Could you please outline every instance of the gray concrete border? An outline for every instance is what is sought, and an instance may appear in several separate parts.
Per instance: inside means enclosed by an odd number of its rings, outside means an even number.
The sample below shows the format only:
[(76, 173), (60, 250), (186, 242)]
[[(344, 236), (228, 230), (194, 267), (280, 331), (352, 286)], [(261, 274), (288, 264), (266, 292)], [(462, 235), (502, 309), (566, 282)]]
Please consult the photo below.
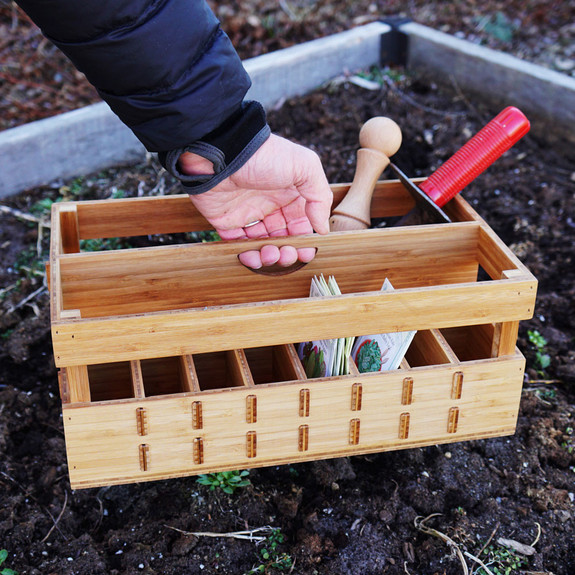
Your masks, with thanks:
[[(57, 179), (83, 175), (109, 167), (134, 162), (144, 157), (146, 151), (129, 129), (122, 124), (105, 103), (98, 103), (84, 108), (18, 127), (0, 133), (0, 198), (35, 186), (49, 183)], [(347, 71), (354, 71), (379, 63), (380, 36), (391, 28), (383, 23), (373, 23), (358, 28), (248, 60), (243, 63), (253, 82), (247, 97), (261, 101), (268, 109), (282, 99), (297, 96), (315, 89), (323, 83)]]
[[(514, 105), (523, 110), (532, 122), (533, 132), (547, 139), (550, 143), (565, 142), (564, 154), (575, 156), (575, 79), (516, 58), (454, 37), (410, 21), (398, 28), (409, 37), (408, 68), (432, 76), (437, 82), (450, 83), (453, 79), (464, 93), (477, 94), (485, 101), (500, 106)], [(103, 102), (81, 109), (5, 131), (0, 133), (0, 198), (59, 179), (85, 174), (116, 165), (135, 162), (146, 154), (143, 147)], [(247, 97), (261, 101), (269, 109), (282, 100), (309, 92), (334, 77), (379, 63), (381, 36), (391, 30), (389, 25), (376, 22), (341, 33), (248, 60), (244, 64), (254, 83)]]
[(450, 83), (454, 80), (463, 93), (477, 95), (485, 102), (497, 106), (515, 105), (521, 109), (531, 121), (533, 133), (543, 138), (551, 144), (565, 141), (571, 144), (564, 151), (575, 158), (575, 152), (570, 151), (575, 143), (575, 78), (562, 74), (503, 53), (486, 48), (415, 23), (411, 22), (398, 27), (401, 31), (409, 36), (409, 47), (407, 67), (434, 78), (439, 83)]

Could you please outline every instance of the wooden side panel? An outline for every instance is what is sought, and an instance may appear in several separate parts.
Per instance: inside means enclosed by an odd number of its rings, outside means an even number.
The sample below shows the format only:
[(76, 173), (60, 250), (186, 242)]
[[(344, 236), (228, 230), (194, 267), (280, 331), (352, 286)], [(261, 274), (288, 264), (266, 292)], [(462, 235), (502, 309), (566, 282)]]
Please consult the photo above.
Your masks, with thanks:
[[(526, 319), (532, 316), (535, 297), (531, 282), (509, 282), (505, 280), (471, 284), (356, 294), (327, 298), (309, 298), (241, 306), (229, 306), (224, 311), (214, 308), (104, 319), (65, 321), (54, 323), (52, 333), (56, 366), (80, 365), (156, 357), (202, 353), (217, 349), (233, 349), (257, 347), (264, 341), (268, 345), (394, 331), (418, 330)], [(332, 322), (325, 322), (326, 317), (337, 318)]]
[[(335, 379), (307, 381), (304, 388), (309, 390), (310, 414), (304, 418), (300, 415), (300, 393), (305, 385), (291, 383), (232, 389), (224, 392), (199, 393), (188, 397), (164, 398), (76, 407), (64, 407), (64, 421), (72, 487), (76, 488), (190, 475), (218, 470), (269, 465), (457, 441), (512, 433), (515, 427), (522, 384), (524, 358), (519, 354), (513, 357), (466, 363), (464, 367), (451, 365), (412, 369), (407, 372), (413, 379), (413, 397), (409, 404), (403, 404), (405, 370)], [(463, 368), (465, 372), (460, 399), (453, 395), (453, 375)], [(361, 409), (352, 410), (351, 401), (353, 385), (360, 383), (362, 392)], [(193, 426), (193, 403), (201, 400), (202, 426)], [(400, 438), (400, 421), (404, 413), (409, 414), (409, 430), (406, 436)], [(257, 402), (257, 418), (246, 418), (246, 408), (254, 396)], [(141, 437), (142, 423), (137, 408), (145, 408), (146, 436)], [(141, 468), (140, 445), (147, 445), (145, 471)], [(246, 448), (249, 437), (254, 439), (251, 453)], [(354, 430), (354, 441), (350, 443), (350, 429)], [(453, 412), (458, 415), (455, 426)]]
[[(211, 229), (210, 225), (189, 200), (189, 195), (181, 195), (96, 201), (86, 201), (75, 203), (78, 210), (78, 219), (81, 239), (89, 239), (175, 233)], [(404, 189), (401, 183), (396, 180), (377, 182), (372, 201), (372, 213), (375, 218), (396, 216), (406, 214), (414, 205), (412, 198)], [(334, 196), (333, 206), (338, 205), (349, 189), (349, 182), (331, 185)]]
[(187, 308), (199, 308), (308, 297), (311, 277), (321, 274), (335, 276), (343, 293), (359, 293), (380, 290), (385, 278), (389, 278), (396, 289), (474, 282), (477, 276), (477, 223), (464, 223), (451, 226), (432, 226), (333, 233), (326, 236), (302, 236), (289, 239), (289, 243), (297, 247), (318, 247), (317, 257), (300, 271), (279, 278), (254, 273), (240, 264), (236, 256), (243, 250), (257, 249), (270, 243), (280, 246), (286, 243), (286, 239), (251, 240), (243, 242), (222, 242), (76, 254), (61, 256), (63, 306), (68, 309), (80, 309), (83, 318), (146, 313)]

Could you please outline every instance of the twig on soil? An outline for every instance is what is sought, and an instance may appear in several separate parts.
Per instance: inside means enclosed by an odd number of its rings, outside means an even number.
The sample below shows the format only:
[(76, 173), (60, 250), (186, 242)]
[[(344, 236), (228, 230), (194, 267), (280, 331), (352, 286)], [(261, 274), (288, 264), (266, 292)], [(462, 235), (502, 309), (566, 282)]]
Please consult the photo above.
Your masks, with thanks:
[(535, 524), (537, 527), (537, 534), (535, 540), (531, 543), (531, 547), (535, 547), (535, 546), (538, 542), (542, 533), (542, 529), (540, 524), (537, 521)]
[(7, 314), (10, 314), (22, 307), (47, 290), (47, 286), (43, 285), (23, 299), (17, 304), (11, 307), (7, 312)]
[(46, 227), (50, 228), (50, 224), (45, 220), (32, 215), (10, 207), (4, 205), (0, 205), (0, 212), (4, 213), (9, 214), (19, 219), (36, 223)]
[(495, 527), (487, 540), (483, 546), (477, 554), (478, 558), (481, 555), (491, 542), (496, 533), (500, 526), (500, 522), (497, 522), (496, 526)]
[[(240, 539), (252, 541), (258, 543), (265, 541), (268, 535), (273, 532), (276, 528), (269, 526), (260, 527), (250, 530), (224, 533), (208, 532), (189, 532), (169, 525), (165, 525), (166, 528), (173, 530), (187, 536), (203, 537)], [(254, 535), (257, 533), (265, 533), (265, 535)]]
[[(487, 575), (494, 575), (494, 574), (487, 566), (483, 561), (466, 551), (465, 550), (464, 554), (486, 571)], [(481, 554), (480, 552), (479, 555)]]
[(439, 115), (445, 117), (454, 117), (465, 116), (467, 112), (447, 112), (429, 107), (421, 104), (398, 88), (392, 79), (384, 75), (383, 74), (382, 78), (386, 85), (402, 99), (416, 108), (426, 112)]
[(499, 538), (497, 541), (498, 544), (511, 549), (520, 554), (527, 556), (531, 556), (536, 554), (536, 550), (532, 546), (524, 544), (516, 540), (503, 538)]
[[(58, 524), (61, 519), (66, 508), (68, 499), (68, 494), (66, 490), (65, 492), (65, 497), (63, 505), (61, 510), (55, 522), (52, 516), (49, 512), (48, 512), (50, 516), (54, 522), (54, 524), (43, 539), (42, 538), (41, 543), (43, 543), (48, 539), (55, 528), (57, 528)], [(63, 535), (61, 531), (58, 529), (62, 535)]]
[(452, 540), (449, 536), (437, 530), (426, 526), (425, 523), (429, 520), (434, 517), (440, 516), (442, 514), (432, 514), (424, 518), (420, 517), (421, 516), (415, 518), (414, 522), (415, 528), (426, 534), (434, 536), (446, 542), (455, 553), (460, 561), (465, 575), (469, 575), (469, 571), (464, 556), (456, 542)]
[(3, 476), (16, 486), (23, 492), (25, 496), (29, 498), (33, 501), (51, 518), (54, 523), (54, 527), (49, 531), (51, 532), (56, 527), (66, 542), (68, 539), (60, 529), (57, 524), (66, 506), (67, 498), (67, 491), (63, 508), (61, 513), (57, 520), (55, 520), (49, 510), (42, 506), (37, 499), (16, 480), (6, 473), (2, 471), (0, 473)]
[(452, 84), (459, 98), (463, 101), (470, 111), (474, 114), (476, 118), (483, 122), (484, 120), (479, 112), (471, 103), (463, 93), (454, 75), (450, 75), (449, 77)]

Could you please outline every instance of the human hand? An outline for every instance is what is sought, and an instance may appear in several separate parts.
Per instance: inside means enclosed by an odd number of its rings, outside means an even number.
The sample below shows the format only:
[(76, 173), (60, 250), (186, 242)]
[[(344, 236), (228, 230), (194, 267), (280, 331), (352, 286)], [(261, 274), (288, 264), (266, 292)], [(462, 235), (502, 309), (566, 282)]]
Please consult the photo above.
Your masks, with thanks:
[[(190, 197), (195, 206), (214, 227), (222, 239), (228, 240), (309, 234), (315, 231), (321, 234), (328, 234), (332, 193), (318, 156), (311, 150), (280, 137), (272, 134), (242, 168), (208, 192)], [(239, 255), (240, 261), (248, 267), (255, 269), (276, 264), (287, 267), (297, 261), (310, 262), (315, 255), (315, 248), (295, 248), (289, 245), (280, 247), (266, 245), (260, 251), (250, 250)], [(213, 172), (213, 166), (209, 161), (195, 154), (183, 153), (179, 161), (181, 172), (189, 174), (205, 174)]]

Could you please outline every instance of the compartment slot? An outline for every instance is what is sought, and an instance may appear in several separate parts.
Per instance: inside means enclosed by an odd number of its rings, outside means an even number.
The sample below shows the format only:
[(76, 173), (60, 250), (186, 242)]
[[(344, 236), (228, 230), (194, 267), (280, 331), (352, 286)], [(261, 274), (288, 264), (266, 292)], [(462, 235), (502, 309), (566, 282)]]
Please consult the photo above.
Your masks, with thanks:
[(244, 351), (253, 380), (256, 385), (276, 382), (302, 380), (306, 379), (305, 372), (297, 355), (295, 348), (291, 343), (287, 345), (275, 346), (245, 349)]
[(433, 329), (431, 330), (423, 330), (417, 332), (406, 354), (406, 360), (410, 367), (417, 367), (453, 363), (457, 363), (457, 357), (443, 336), (438, 330)]
[(199, 386), (201, 391), (213, 390), (237, 387), (247, 387), (253, 385), (253, 381), (249, 372), (245, 355), (241, 350), (214, 352), (194, 355), (193, 359), (198, 379)]
[(90, 365), (87, 367), (91, 399), (92, 402), (134, 398), (134, 388), (132, 380), (131, 362), (114, 362), (114, 363)]
[(168, 357), (162, 358), (145, 359), (140, 361), (144, 393), (146, 397), (181, 393), (187, 390), (182, 372), (181, 361), (179, 357)]
[(491, 358), (494, 340), (495, 328), (494, 324), (485, 324), (483, 325), (454, 327), (454, 328), (441, 329), (441, 333), (460, 361), (471, 361)]

